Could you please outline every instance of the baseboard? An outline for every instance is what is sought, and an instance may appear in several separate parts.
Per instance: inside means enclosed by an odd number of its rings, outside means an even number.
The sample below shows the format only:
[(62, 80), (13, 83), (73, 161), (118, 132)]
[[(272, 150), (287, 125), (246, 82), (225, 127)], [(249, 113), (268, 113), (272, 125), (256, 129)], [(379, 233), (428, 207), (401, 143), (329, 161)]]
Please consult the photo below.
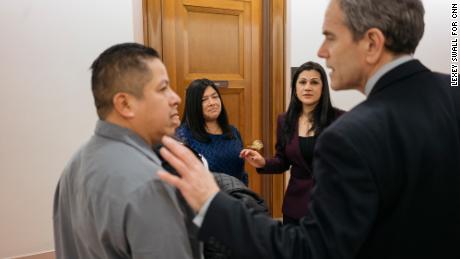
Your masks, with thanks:
[(12, 257), (9, 259), (55, 259), (55, 252), (53, 251), (46, 251), (48, 252), (43, 252), (39, 253), (26, 255), (16, 257)]

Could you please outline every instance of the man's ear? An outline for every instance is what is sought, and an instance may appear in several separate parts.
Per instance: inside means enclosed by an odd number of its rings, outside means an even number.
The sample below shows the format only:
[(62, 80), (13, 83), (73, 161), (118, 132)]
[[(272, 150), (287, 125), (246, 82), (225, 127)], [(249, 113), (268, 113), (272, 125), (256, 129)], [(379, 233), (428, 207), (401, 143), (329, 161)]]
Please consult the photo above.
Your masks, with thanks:
[(382, 57), (383, 53), (385, 49), (385, 43), (386, 39), (383, 33), (379, 29), (375, 28), (370, 28), (365, 34), (363, 38), (366, 40), (364, 40), (366, 55), (366, 61), (371, 64), (375, 64), (379, 62)]
[(125, 118), (133, 118), (135, 114), (134, 107), (135, 109), (135, 100), (134, 96), (131, 95), (123, 92), (119, 92), (114, 95), (112, 102), (113, 101), (114, 110), (121, 116)]

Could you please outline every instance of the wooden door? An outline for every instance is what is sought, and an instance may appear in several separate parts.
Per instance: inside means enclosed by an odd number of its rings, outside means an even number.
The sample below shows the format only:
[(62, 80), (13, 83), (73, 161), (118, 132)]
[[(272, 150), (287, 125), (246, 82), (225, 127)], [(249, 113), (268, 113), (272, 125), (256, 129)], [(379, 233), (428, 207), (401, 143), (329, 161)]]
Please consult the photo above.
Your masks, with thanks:
[[(276, 115), (283, 111), (283, 94), (284, 76), (279, 80), (276, 91), (272, 91), (269, 87), (269, 82), (263, 82), (268, 75), (263, 75), (263, 54), (264, 46), (262, 39), (264, 27), (262, 19), (263, 11), (262, 0), (145, 0), (144, 5), (144, 36), (147, 44), (156, 48), (161, 54), (168, 71), (172, 86), (184, 101), (186, 87), (192, 80), (203, 77), (216, 81), (229, 117), (230, 123), (239, 129), (246, 147), (256, 139), (264, 140), (264, 144), (272, 151), (274, 130), (266, 127), (273, 125)], [(284, 182), (279, 176), (274, 185), (272, 176), (265, 177), (257, 174), (251, 166), (246, 165), (246, 170), (249, 174), (249, 187), (263, 196), (271, 207), (273, 216), (280, 216), (280, 208)], [(269, 103), (274, 99), (276, 104), (282, 104), (275, 107)], [(180, 113), (183, 111), (184, 102), (180, 105)], [(262, 98), (267, 97), (266, 105), (264, 105)], [(283, 73), (281, 65), (277, 74)], [(272, 189), (279, 190), (274, 196)], [(278, 52), (285, 53), (283, 48)]]
[[(185, 91), (190, 82), (195, 79), (204, 77), (218, 82), (223, 87), (219, 88), (231, 124), (237, 127), (241, 133), (245, 145), (256, 139), (261, 139), (261, 107), (261, 62), (260, 58), (261, 22), (260, 1), (226, 0), (171, 0), (163, 2), (163, 56), (164, 62), (170, 74), (171, 83), (184, 101)], [(257, 192), (261, 192), (259, 175), (250, 171), (249, 176), (250, 187)], [(180, 108), (182, 114), (183, 102)], [(247, 166), (247, 170), (254, 170)]]

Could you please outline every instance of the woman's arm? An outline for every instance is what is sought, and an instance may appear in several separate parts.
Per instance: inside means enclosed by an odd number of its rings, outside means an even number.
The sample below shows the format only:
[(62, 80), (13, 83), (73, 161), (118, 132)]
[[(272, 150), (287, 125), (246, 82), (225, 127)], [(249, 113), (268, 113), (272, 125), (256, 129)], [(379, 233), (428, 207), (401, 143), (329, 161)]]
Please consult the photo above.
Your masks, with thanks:
[(285, 112), (284, 114), (279, 115), (277, 121), (277, 141), (275, 147), (275, 153), (274, 157), (265, 160), (265, 164), (262, 168), (257, 168), (257, 172), (262, 173), (282, 173), (290, 168), (291, 164), (286, 156), (285, 150), (285, 146), (287, 143), (283, 146), (281, 145), (282, 141), (283, 133), (282, 129), (285, 121)]

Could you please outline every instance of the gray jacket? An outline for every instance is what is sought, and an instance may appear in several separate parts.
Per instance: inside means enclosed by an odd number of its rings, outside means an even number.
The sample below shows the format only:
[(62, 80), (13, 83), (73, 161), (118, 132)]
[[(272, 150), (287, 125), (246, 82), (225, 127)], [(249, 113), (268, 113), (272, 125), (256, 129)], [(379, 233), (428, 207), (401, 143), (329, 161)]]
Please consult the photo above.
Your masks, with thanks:
[(158, 158), (145, 141), (132, 131), (103, 121), (98, 121), (94, 135), (74, 156), (65, 169), (60, 179), (55, 193), (53, 218), (56, 253), (58, 258), (66, 259), (77, 258), (193, 258), (184, 221), (184, 216), (180, 209), (174, 189), (160, 180), (156, 174), (161, 164)]

